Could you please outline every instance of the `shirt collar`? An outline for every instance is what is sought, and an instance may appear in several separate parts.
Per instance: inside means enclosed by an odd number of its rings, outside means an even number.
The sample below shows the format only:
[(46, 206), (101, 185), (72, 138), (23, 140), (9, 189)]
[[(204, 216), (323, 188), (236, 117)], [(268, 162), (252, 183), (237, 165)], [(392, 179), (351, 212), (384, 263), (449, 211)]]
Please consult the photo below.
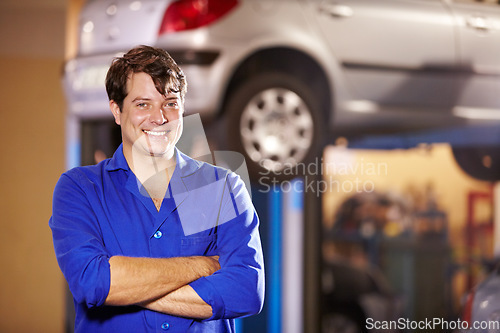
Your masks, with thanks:
[[(178, 170), (180, 177), (185, 177), (190, 175), (197, 171), (201, 166), (201, 162), (193, 159), (184, 154), (180, 150), (175, 147), (176, 165), (176, 170)], [(106, 171), (112, 171), (122, 169), (127, 171), (131, 170), (127, 162), (123, 153), (123, 144), (120, 145), (110, 160), (105, 168)]]
[(122, 169), (127, 171), (131, 170), (125, 158), (123, 151), (123, 144), (121, 144), (115, 152), (113, 156), (109, 161), (105, 168), (106, 171), (112, 171)]
[(175, 149), (176, 161), (176, 170), (178, 169), (180, 177), (186, 177), (194, 173), (201, 167), (202, 163), (199, 161), (193, 159), (183, 153), (176, 147)]

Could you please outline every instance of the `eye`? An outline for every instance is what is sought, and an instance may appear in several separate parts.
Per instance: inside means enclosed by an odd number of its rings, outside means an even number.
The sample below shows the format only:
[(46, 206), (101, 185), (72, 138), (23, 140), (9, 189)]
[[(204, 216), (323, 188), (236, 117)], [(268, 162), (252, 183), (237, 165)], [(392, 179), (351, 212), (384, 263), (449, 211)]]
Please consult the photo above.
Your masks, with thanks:
[(141, 109), (144, 109), (148, 107), (148, 103), (144, 102), (140, 102), (136, 104), (137, 107)]
[(164, 104), (164, 108), (171, 109), (179, 108), (178, 107), (178, 103), (175, 101), (171, 101), (169, 102), (168, 102)]

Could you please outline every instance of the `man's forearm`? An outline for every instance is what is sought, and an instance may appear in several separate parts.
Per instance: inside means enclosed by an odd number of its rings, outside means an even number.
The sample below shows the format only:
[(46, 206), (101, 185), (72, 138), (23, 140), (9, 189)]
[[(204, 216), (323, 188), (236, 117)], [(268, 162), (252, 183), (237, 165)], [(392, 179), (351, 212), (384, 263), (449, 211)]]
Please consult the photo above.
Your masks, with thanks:
[(176, 316), (197, 319), (204, 319), (212, 317), (212, 309), (194, 290), (191, 286), (186, 285), (154, 301), (138, 304), (141, 306), (154, 311)]
[(210, 275), (220, 268), (216, 257), (188, 257), (166, 258), (139, 258), (131, 257), (115, 256), (110, 259), (111, 279), (111, 286), (105, 304), (118, 306), (136, 304), (157, 299), (201, 277)]

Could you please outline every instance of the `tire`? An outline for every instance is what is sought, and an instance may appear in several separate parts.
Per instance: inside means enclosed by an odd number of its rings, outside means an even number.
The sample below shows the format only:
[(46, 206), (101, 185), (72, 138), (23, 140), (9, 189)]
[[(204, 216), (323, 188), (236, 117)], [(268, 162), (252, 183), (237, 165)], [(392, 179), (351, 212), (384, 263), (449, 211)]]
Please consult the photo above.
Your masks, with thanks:
[(299, 168), (297, 164), (310, 162), (318, 155), (320, 151), (325, 122), (322, 116), (320, 99), (308, 85), (292, 75), (284, 73), (264, 73), (252, 77), (237, 87), (228, 99), (225, 110), (228, 117), (227, 130), (230, 148), (243, 154), (246, 160), (250, 175), (253, 180), (260, 179), (273, 179), (284, 180), (303, 175), (304, 168)]
[(455, 161), (465, 173), (474, 178), (485, 181), (496, 181), (500, 180), (500, 146), (486, 146), (482, 147), (453, 147), (452, 150)]

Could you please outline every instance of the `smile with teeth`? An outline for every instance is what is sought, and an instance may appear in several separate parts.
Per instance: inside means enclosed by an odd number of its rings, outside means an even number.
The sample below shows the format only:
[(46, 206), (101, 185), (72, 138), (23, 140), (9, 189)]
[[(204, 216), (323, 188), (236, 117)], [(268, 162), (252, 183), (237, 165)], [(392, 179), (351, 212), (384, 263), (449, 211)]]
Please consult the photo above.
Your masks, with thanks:
[(163, 136), (167, 135), (170, 131), (152, 131), (144, 130), (142, 131), (148, 135), (157, 136)]

